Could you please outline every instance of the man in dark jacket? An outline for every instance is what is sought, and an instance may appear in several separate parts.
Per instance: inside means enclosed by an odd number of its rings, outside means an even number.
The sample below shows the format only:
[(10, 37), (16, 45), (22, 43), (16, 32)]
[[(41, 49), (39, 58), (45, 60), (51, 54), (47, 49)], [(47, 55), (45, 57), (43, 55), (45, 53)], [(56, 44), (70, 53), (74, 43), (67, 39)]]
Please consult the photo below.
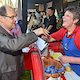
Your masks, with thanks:
[(47, 10), (47, 13), (49, 17), (48, 21), (45, 23), (47, 23), (47, 27), (46, 25), (48, 31), (51, 32), (48, 34), (52, 34), (52, 33), (57, 31), (57, 27), (56, 29), (57, 24), (55, 14), (54, 16), (55, 9), (51, 7), (50, 6)]
[(0, 7), (0, 80), (20, 80), (17, 78), (21, 76), (18, 76), (17, 67), (16, 68), (17, 64), (17, 60), (16, 62), (17, 57), (15, 57), (21, 53), (21, 49), (36, 41), (38, 38), (37, 36), (42, 34), (47, 35), (47, 30), (46, 30), (42, 28), (37, 29), (32, 32), (31, 32), (27, 34), (23, 34), (19, 36), (16, 37), (11, 34), (11, 31), (14, 27), (15, 29), (16, 21), (16, 14), (14, 9), (9, 6), (4, 6)]

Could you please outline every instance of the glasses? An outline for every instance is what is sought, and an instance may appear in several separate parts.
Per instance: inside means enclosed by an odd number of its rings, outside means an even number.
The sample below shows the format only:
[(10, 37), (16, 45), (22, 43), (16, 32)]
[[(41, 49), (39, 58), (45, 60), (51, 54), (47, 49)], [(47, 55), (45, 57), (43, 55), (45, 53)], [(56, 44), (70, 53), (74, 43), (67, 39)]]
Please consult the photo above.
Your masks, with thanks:
[(15, 16), (4, 16), (9, 18), (12, 19), (16, 18), (16, 16)]

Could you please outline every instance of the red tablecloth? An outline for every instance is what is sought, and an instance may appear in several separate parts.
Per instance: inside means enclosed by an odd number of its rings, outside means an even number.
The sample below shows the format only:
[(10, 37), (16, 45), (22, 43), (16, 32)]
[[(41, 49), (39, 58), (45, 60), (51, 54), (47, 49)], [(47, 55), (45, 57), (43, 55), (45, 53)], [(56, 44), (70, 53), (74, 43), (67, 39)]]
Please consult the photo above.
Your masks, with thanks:
[(29, 53), (24, 53), (24, 69), (27, 70), (32, 70), (32, 63), (31, 56), (31, 52), (27, 52)]
[(64, 54), (63, 48), (61, 42), (51, 42), (50, 44), (49, 42), (49, 47), (48, 48), (53, 50), (55, 52), (62, 52), (60, 53)]
[(33, 80), (39, 80), (37, 79), (44, 80), (44, 72), (42, 63), (39, 53), (37, 49), (31, 49), (29, 52), (24, 54), (24, 69), (27, 70), (32, 70), (33, 76)]

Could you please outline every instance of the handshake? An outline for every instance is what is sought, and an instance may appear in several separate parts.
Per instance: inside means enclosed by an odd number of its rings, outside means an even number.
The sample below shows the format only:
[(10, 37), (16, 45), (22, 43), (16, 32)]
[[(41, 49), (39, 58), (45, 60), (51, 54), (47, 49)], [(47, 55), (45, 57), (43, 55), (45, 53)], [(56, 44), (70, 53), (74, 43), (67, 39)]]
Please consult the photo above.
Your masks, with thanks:
[(50, 36), (49, 33), (50, 32), (46, 29), (42, 28), (38, 28), (38, 29), (33, 30), (34, 33), (39, 36), (41, 35), (41, 38), (45, 40), (46, 41), (48, 41)]
[(39, 36), (40, 34), (41, 36), (41, 38), (48, 42), (51, 42), (56, 40), (49, 35), (49, 31), (46, 29), (42, 28), (38, 28), (38, 29), (32, 31), (35, 33), (35, 34)]
[(46, 29), (42, 28), (38, 28), (38, 29), (33, 30), (34, 33), (39, 36), (40, 35), (49, 36), (48, 32), (49, 33), (50, 32)]

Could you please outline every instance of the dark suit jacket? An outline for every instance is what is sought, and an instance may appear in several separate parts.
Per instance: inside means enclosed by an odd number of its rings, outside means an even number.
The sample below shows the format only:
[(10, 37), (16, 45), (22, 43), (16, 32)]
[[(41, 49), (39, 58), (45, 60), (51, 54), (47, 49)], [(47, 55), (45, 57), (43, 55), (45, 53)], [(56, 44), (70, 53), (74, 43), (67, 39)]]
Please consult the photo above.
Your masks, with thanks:
[(37, 35), (36, 37), (35, 33), (31, 32), (27, 34), (22, 34), (22, 35), (15, 38), (15, 37), (11, 35), (4, 29), (0, 26), (0, 70), (3, 74), (5, 72), (16, 71), (16, 55), (20, 54), (21, 49), (36, 41), (37, 39)]

